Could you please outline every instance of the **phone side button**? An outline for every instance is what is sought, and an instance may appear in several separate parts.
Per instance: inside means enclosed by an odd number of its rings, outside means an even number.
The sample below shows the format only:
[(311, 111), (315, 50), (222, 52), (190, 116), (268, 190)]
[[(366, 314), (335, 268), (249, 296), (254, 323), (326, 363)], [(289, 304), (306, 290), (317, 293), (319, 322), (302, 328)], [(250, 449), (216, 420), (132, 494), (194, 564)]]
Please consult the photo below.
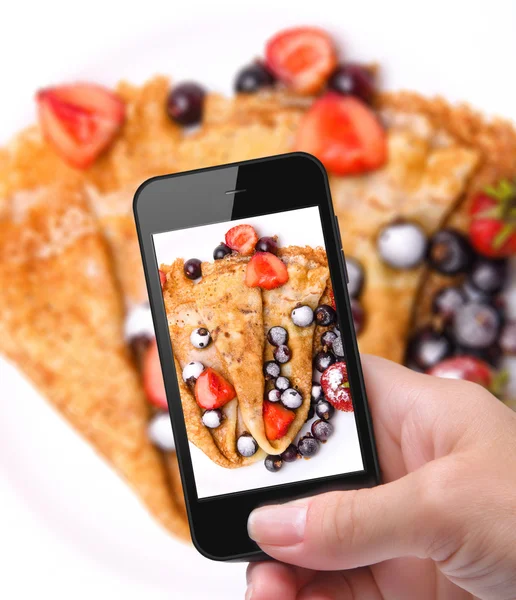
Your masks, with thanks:
[(349, 284), (349, 277), (348, 275), (346, 261), (343, 249), (342, 247), (340, 250), (342, 257), (343, 269), (344, 271), (346, 284)]

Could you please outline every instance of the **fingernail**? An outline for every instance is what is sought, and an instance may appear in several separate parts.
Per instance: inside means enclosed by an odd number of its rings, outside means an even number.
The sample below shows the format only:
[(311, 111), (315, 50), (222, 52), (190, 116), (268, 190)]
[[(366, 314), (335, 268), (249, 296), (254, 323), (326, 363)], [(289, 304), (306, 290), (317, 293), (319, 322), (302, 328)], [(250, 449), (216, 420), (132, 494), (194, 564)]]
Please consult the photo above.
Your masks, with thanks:
[(286, 504), (284, 505), (270, 506), (257, 509), (251, 513), (248, 522), (248, 531), (250, 538), (260, 544), (265, 544), (287, 546), (299, 543), (303, 540), (306, 522), (307, 506), (303, 505)]
[(252, 596), (253, 592), (252, 588), (252, 584), (250, 585), (248, 585), (245, 595), (245, 600), (252, 600)]

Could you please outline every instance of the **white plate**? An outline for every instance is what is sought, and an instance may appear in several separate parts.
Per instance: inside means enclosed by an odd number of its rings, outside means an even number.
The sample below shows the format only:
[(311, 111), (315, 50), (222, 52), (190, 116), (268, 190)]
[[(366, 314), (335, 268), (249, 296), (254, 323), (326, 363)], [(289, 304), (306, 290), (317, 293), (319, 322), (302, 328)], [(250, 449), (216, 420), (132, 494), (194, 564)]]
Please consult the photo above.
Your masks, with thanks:
[[(382, 63), (385, 87), (414, 89), (426, 93), (440, 93), (451, 99), (465, 99), (488, 112), (516, 118), (516, 110), (510, 76), (516, 54), (516, 5), (509, 0), (488, 5), (437, 0), (427, 4), (409, 2), (282, 1), (238, 2), (154, 2), (137, 3), (91, 0), (79, 9), (62, 0), (11, 3), (3, 21), (0, 49), (2, 59), (2, 115), (0, 140), (4, 140), (33, 118), (32, 94), (37, 87), (64, 80), (91, 79), (112, 84), (122, 76), (137, 82), (161, 71), (177, 79), (197, 79), (212, 88), (229, 92), (236, 69), (261, 53), (265, 39), (282, 26), (307, 23), (326, 27), (336, 36), (347, 57)], [(190, 548), (178, 543), (158, 527), (122, 482), (67, 425), (13, 368), (0, 360), (1, 401), (0, 406), (0, 559), (3, 567), (0, 579), (0, 596), (8, 598), (48, 597), (59, 598), (189, 599), (216, 599), (243, 598), (244, 566), (210, 563)]]

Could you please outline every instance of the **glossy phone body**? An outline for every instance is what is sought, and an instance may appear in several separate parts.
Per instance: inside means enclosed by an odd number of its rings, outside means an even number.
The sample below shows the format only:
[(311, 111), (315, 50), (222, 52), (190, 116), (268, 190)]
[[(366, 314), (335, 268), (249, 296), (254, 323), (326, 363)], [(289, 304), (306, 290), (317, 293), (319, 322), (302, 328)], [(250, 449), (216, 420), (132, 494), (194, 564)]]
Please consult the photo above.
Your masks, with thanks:
[[(266, 504), (283, 502), (324, 492), (374, 486), (379, 483), (380, 477), (372, 427), (358, 352), (346, 282), (347, 277), (338, 222), (333, 210), (326, 172), (320, 162), (308, 154), (295, 153), (153, 178), (143, 183), (135, 194), (134, 211), (157, 340), (193, 542), (202, 555), (214, 560), (243, 561), (256, 560), (265, 557), (247, 534), (247, 519), (253, 509)], [(336, 305), (339, 316), (339, 326), (345, 349), (350, 388), (352, 392), (358, 440), (363, 467), (360, 471), (298, 481), (282, 485), (275, 485), (272, 473), (271, 486), (199, 499), (179, 391), (153, 239), (156, 234), (181, 230), (222, 222), (230, 228), (233, 221), (314, 207), (318, 209)], [(213, 247), (222, 240), (215, 239)]]

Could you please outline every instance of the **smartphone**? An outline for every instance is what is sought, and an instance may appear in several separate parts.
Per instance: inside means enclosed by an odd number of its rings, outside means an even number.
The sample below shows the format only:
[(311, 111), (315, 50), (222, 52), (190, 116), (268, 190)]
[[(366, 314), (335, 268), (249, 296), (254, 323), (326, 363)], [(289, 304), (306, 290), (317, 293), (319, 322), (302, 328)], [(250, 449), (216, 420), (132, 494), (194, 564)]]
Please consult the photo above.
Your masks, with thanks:
[(294, 153), (149, 179), (135, 192), (134, 211), (192, 538), (197, 550), (210, 559), (228, 561), (261, 559), (265, 557), (247, 534), (247, 518), (254, 508), (326, 492), (377, 485), (381, 480), (346, 283), (347, 275), (338, 222), (333, 210), (326, 172), (320, 161), (308, 154)]

